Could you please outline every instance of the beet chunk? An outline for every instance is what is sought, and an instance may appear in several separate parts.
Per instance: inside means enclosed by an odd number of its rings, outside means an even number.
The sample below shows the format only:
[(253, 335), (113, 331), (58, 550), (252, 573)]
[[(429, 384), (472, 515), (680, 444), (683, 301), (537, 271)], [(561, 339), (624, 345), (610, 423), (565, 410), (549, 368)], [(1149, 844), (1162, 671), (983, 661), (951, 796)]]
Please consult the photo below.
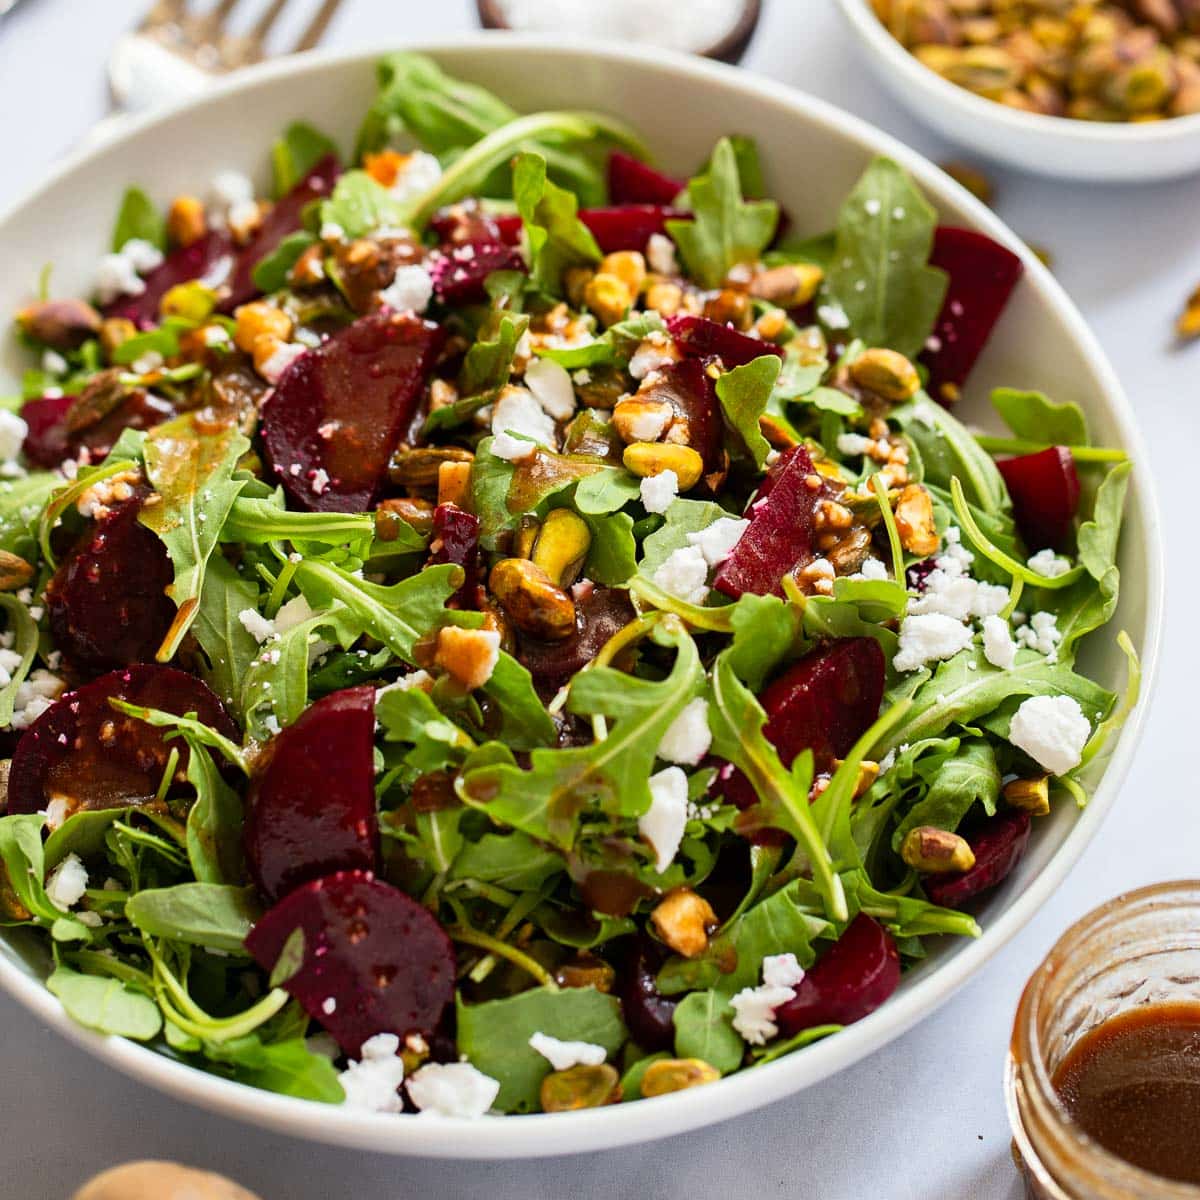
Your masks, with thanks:
[(506, 270), (526, 271), (524, 260), (515, 248), (497, 239), (460, 245), (445, 245), (430, 259), (430, 270), (435, 297), (445, 305), (460, 305), (481, 302), (486, 298), (485, 282), (488, 275), (495, 271)]
[(445, 334), (437, 325), (385, 309), (357, 320), (290, 365), (262, 410), (262, 435), (269, 462), (292, 500), (301, 508), (323, 511), (362, 512), (370, 508), (396, 444), (416, 411)]
[(603, 254), (624, 250), (644, 251), (652, 234), (666, 234), (666, 221), (676, 219), (690, 219), (689, 213), (659, 205), (638, 204), (604, 208), (581, 209), (578, 214), (580, 221), (589, 229)]
[(775, 1019), (785, 1037), (791, 1037), (805, 1029), (827, 1024), (848, 1025), (863, 1018), (882, 1005), (896, 990), (900, 977), (899, 956), (893, 939), (881, 925), (865, 913), (860, 913), (844, 930), (840, 939), (827, 950), (797, 986), (794, 998), (776, 1010)]
[(949, 274), (948, 290), (934, 328), (933, 339), (919, 357), (929, 370), (928, 392), (939, 400), (952, 401), (970, 374), (1021, 275), (1024, 266), (1016, 255), (981, 233), (961, 228), (938, 226), (929, 262)]
[(1007, 486), (1013, 505), (1016, 522), (1027, 547), (1034, 551), (1045, 548), (1061, 549), (1069, 536), (1080, 499), (1080, 485), (1073, 456), (1065, 446), (1054, 446), (1036, 453), (999, 461), (997, 466)]
[[(784, 766), (788, 768), (803, 749), (813, 750), (815, 772), (832, 771), (835, 759), (844, 758), (878, 716), (884, 689), (886, 666), (882, 651), (874, 637), (845, 638), (814, 649), (782, 671), (768, 684), (759, 698), (767, 717), (763, 735), (774, 745)], [(755, 804), (756, 796), (742, 772), (734, 770), (721, 785), (725, 797), (742, 809)]]
[(685, 187), (685, 182), (671, 177), (635, 158), (620, 151), (612, 151), (607, 162), (607, 178), (610, 203), (614, 205), (648, 205), (671, 206)]
[(300, 884), (338, 870), (373, 870), (377, 864), (377, 824), (374, 788), (374, 689), (368, 685), (333, 692), (313, 704), (292, 724), (270, 742), (266, 766), (256, 770), (248, 791), (245, 836), (246, 859), (256, 886), (266, 899), (273, 902)]
[(1030, 813), (1015, 809), (1001, 812), (990, 818), (973, 833), (966, 835), (976, 860), (974, 866), (965, 872), (922, 877), (922, 886), (931, 902), (943, 907), (956, 908), (986, 891), (999, 885), (1019, 862), (1027, 847), (1031, 828)]
[(510, 213), (503, 214), (487, 213), (475, 199), (468, 199), (437, 211), (431, 219), (430, 227), (440, 242), (457, 245), (486, 243), (498, 241), (507, 245), (515, 245), (519, 242), (523, 223), (519, 215)]
[(650, 1052), (672, 1049), (675, 1032), (673, 1018), (677, 1003), (676, 999), (663, 996), (658, 990), (656, 982), (657, 969), (661, 966), (665, 956), (648, 937), (641, 936), (628, 955), (621, 978), (619, 997), (625, 1022), (638, 1046)]
[(186, 246), (177, 248), (165, 256), (163, 263), (144, 277), (145, 289), (139, 295), (120, 297), (102, 309), (105, 316), (132, 320), (139, 329), (148, 329), (158, 324), (160, 319), (160, 301), (173, 286), (199, 280), (215, 290), (226, 283), (233, 269), (237, 252), (229, 233), (224, 230), (213, 230)]
[(518, 634), (517, 658), (529, 670), (538, 689), (552, 694), (582, 667), (593, 660), (608, 640), (637, 616), (625, 590), (597, 586), (589, 593), (576, 601), (576, 632), (562, 641), (550, 642)]
[(479, 518), (449, 502), (436, 507), (433, 520), (433, 539), (431, 543), (429, 560), (430, 564), (455, 564), (463, 567), (465, 572), (464, 583), (453, 596), (448, 606), (465, 609), (476, 609), (478, 605), (477, 591), (479, 582), (480, 560), (478, 540), (479, 534)]
[(814, 519), (817, 503), (829, 494), (829, 485), (815, 470), (807, 450), (801, 445), (783, 453), (770, 469), (747, 513), (751, 523), (717, 572), (712, 586), (735, 599), (746, 593), (783, 595), (781, 578), (806, 566), (813, 558)]
[(773, 354), (781, 358), (785, 355), (781, 347), (746, 335), (728, 326), (695, 315), (675, 315), (667, 319), (667, 329), (684, 355), (697, 358), (719, 357), (727, 369), (736, 368), (766, 354)]
[(165, 591), (174, 582), (174, 571), (162, 541), (138, 521), (145, 493), (110, 509), (84, 534), (63, 560), (45, 590), (49, 625), (56, 646), (76, 669), (93, 673), (141, 662), (152, 662), (176, 615), (176, 607)]
[(34, 464), (52, 470), (69, 458), (77, 458), (83, 449), (87, 449), (93, 462), (105, 458), (124, 428), (149, 429), (175, 416), (175, 408), (168, 399), (139, 389), (129, 392), (112, 410), (93, 422), (72, 429), (71, 411), (80, 398), (75, 396), (49, 396), (25, 402), (20, 414), (27, 424), (28, 430), (22, 449)]
[(454, 993), (456, 964), (452, 943), (430, 912), (411, 897), (363, 871), (342, 871), (300, 886), (267, 912), (255, 925), (244, 944), (263, 969), (271, 972), (295, 929), (304, 931), (303, 957), (299, 969), (282, 984), (312, 1017), (327, 1029), (347, 1055), (360, 1058), (362, 1043), (381, 1031), (393, 1033), (403, 1039), (412, 1032), (431, 1039)]
[(341, 170), (335, 155), (329, 154), (316, 163), (309, 173), (271, 207), (257, 233), (238, 253), (229, 282), (229, 293), (220, 306), (227, 313), (261, 293), (253, 280), (253, 272), (258, 263), (273, 251), (286, 236), (300, 229), (305, 208), (314, 201), (324, 198), (332, 192)]
[(110, 707), (110, 698), (181, 715), (194, 712), (199, 720), (231, 738), (238, 738), (237, 728), (218, 699), (202, 681), (177, 669), (154, 664), (136, 666), (109, 673), (75, 691), (65, 694), (32, 724), (16, 746), (8, 781), (8, 812), (35, 813), (46, 809), (52, 799), (66, 799), (68, 816), (75, 811), (153, 805), (172, 748), (181, 754), (175, 778), (183, 777), (190, 752), (185, 741), (164, 739), (165, 732)]

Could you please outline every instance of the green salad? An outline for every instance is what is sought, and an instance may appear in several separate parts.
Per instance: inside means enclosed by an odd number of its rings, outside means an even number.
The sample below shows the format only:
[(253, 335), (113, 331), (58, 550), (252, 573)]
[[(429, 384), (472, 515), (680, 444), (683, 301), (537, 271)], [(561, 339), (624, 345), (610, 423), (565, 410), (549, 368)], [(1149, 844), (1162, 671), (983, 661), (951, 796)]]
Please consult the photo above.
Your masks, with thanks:
[(1124, 698), (1075, 669), (1081, 644), (1110, 620), (1118, 600), (1117, 546), (1130, 465), (1122, 451), (1093, 446), (1076, 400), (1005, 388), (991, 398), (1011, 437), (975, 435), (953, 409), (1022, 272), (1021, 259), (979, 232), (945, 226), (896, 162), (871, 161), (826, 230), (797, 224), (774, 200), (750, 130), (723, 137), (688, 179), (652, 167), (638, 133), (600, 112), (517, 113), (501, 99), (413, 54), (383, 60), (377, 94), (352, 147), (296, 122), (269, 149), (270, 189), (233, 170), (172, 198), (128, 188), (88, 297), (56, 296), (50, 269), (15, 323), (31, 359), (20, 392), (0, 408), (0, 700), (7, 804), (0, 822), (0, 915), (45, 961), (48, 987), (76, 1021), (224, 1078), (291, 1096), (393, 1115), (559, 1112), (655, 1097), (769, 1063), (874, 1012), (941, 937), (976, 937), (987, 892), (1024, 886), (1018, 865), (1042, 815), (1088, 801), (1088, 780), (1137, 695), (1136, 655)]

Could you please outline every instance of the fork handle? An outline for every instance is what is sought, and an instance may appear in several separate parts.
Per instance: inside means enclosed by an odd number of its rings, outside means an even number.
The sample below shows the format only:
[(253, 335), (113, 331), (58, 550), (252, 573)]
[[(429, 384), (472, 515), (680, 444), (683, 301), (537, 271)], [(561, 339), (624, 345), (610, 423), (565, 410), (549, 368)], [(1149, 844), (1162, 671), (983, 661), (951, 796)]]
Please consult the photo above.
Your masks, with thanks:
[(109, 61), (109, 80), (111, 93), (117, 106), (128, 111), (144, 111), (200, 92), (212, 82), (212, 76), (186, 62), (151, 38), (133, 33), (124, 35), (118, 42)]

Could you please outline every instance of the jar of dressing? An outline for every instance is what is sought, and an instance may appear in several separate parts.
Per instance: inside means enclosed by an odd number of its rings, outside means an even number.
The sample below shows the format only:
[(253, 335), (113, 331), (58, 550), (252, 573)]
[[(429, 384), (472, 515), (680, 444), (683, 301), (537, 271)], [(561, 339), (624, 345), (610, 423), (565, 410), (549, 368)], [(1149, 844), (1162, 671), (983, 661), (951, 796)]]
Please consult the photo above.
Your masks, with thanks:
[(1066, 932), (1028, 982), (1017, 1011), (1006, 1072), (1006, 1094), (1015, 1158), (1024, 1171), (1029, 1197), (1042, 1200), (1200, 1200), (1200, 884), (1200, 880), (1159, 884), (1122, 895), (1093, 911)]

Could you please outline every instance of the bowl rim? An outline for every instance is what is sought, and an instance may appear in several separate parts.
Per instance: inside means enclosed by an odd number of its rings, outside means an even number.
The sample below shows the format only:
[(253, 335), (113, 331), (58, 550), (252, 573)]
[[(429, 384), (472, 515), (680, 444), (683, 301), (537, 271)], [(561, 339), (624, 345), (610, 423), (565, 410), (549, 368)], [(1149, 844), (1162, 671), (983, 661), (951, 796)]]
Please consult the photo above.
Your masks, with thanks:
[(906, 81), (942, 102), (959, 106), (965, 113), (978, 120), (987, 120), (1016, 134), (1071, 141), (1081, 146), (1108, 147), (1170, 143), (1200, 133), (1200, 113), (1143, 123), (1094, 122), (1065, 117), (1026, 112), (983, 98), (945, 79), (921, 62), (895, 39), (872, 10), (869, 0), (835, 0), (840, 10), (862, 40)]
[[(1146, 636), (1141, 651), (1144, 684), (1091, 800), (1042, 871), (989, 922), (980, 938), (960, 946), (947, 960), (851, 1029), (757, 1068), (736, 1073), (711, 1086), (602, 1110), (472, 1120), (425, 1114), (415, 1121), (339, 1108), (262, 1091), (171, 1060), (138, 1043), (94, 1032), (75, 1023), (45, 986), (0, 954), (0, 984), (39, 1019), (105, 1062), (144, 1084), (224, 1116), (321, 1143), (415, 1157), (483, 1159), (531, 1158), (613, 1148), (685, 1132), (746, 1113), (816, 1083), (862, 1059), (913, 1026), (947, 1000), (1038, 911), (1091, 840), (1115, 800), (1139, 739), (1158, 672), (1165, 572), (1158, 506), (1145, 446), (1130, 404), (1106, 356), (1061, 284), (1001, 220), (922, 155), (862, 119), (809, 94), (729, 66), (680, 53), (558, 36), (490, 32), (394, 46), (433, 55), (495, 52), (552, 58), (566, 52), (617, 65), (633, 64), (676, 76), (681, 86), (710, 86), (770, 104), (874, 153), (885, 153), (898, 161), (930, 196), (950, 201), (967, 212), (971, 225), (1007, 246), (1023, 260), (1027, 281), (1093, 366), (1105, 404), (1133, 461), (1146, 559)], [(9, 220), (53, 190), (60, 180), (94, 159), (116, 152), (146, 129), (220, 98), (332, 68), (370, 70), (385, 49), (363, 48), (308, 53), (253, 67), (199, 95), (137, 118), (110, 142), (79, 147), (0, 213), (0, 236)]]

